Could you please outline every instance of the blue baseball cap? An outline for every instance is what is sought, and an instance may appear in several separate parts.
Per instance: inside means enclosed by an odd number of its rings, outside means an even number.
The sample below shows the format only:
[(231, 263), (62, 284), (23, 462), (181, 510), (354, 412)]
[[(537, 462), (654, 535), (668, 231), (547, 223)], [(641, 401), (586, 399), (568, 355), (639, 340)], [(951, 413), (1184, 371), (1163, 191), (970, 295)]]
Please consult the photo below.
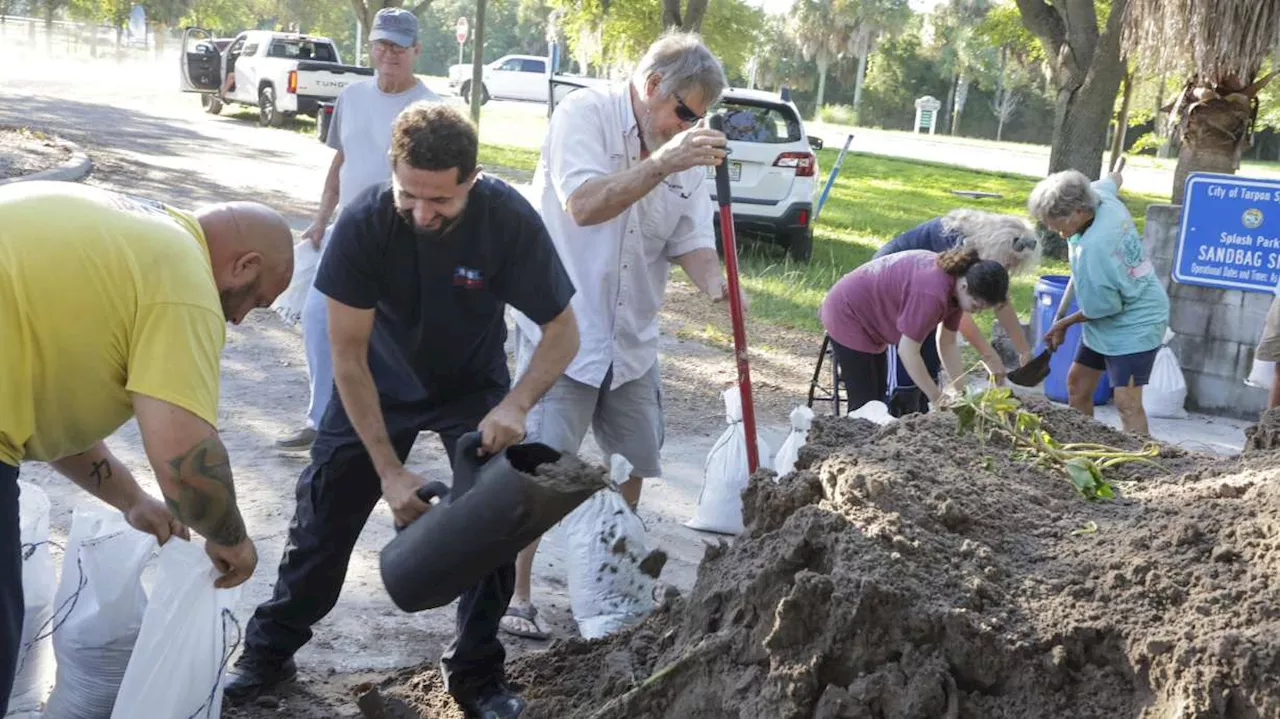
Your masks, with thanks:
[(369, 38), (370, 42), (381, 40), (386, 40), (402, 47), (411, 47), (417, 44), (419, 23), (414, 14), (401, 8), (390, 7), (379, 10), (376, 14)]

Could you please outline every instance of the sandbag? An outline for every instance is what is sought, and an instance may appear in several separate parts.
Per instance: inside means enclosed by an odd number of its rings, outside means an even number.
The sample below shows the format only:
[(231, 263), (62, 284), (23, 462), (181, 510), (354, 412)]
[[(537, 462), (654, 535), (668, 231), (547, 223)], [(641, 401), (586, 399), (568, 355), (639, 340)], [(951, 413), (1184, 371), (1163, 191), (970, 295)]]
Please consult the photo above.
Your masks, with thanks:
[[(741, 397), (738, 389), (734, 387), (723, 391), (728, 427), (709, 452), (704, 468), (704, 479), (694, 516), (684, 525), (692, 529), (727, 534), (737, 534), (743, 531), (741, 492), (746, 488), (749, 478), (745, 431), (743, 424)], [(757, 449), (762, 461), (769, 453), (768, 445), (757, 434)]]
[[(284, 322), (291, 326), (299, 323), (304, 308), (308, 292), (313, 283), (322, 252), (314, 247), (308, 238), (294, 244), (294, 269), (290, 284), (271, 306)], [(326, 231), (326, 242), (329, 235)]]
[(800, 448), (805, 444), (814, 414), (811, 408), (802, 405), (795, 408), (790, 414), (791, 430), (778, 451), (774, 464), (776, 476), (780, 478), (794, 471)]
[(1168, 345), (1176, 335), (1170, 330), (1165, 330), (1164, 343), (1157, 354), (1148, 383), (1144, 388), (1142, 398), (1144, 411), (1150, 417), (1180, 419), (1188, 417), (1184, 407), (1187, 393), (1187, 386), (1176, 355)]
[(1254, 358), (1251, 371), (1246, 380), (1246, 384), (1250, 386), (1270, 390), (1274, 382), (1275, 374), (1275, 362), (1271, 361), (1261, 360)]
[(174, 536), (161, 548), (154, 584), (133, 652), (122, 681), (111, 718), (170, 717), (177, 719), (218, 719), (221, 715), (223, 673), (240, 637), (240, 628), (231, 610), (240, 594), (240, 587), (227, 590), (214, 588), (218, 574), (202, 547)]
[(41, 487), (19, 480), (19, 516), (24, 604), (24, 616), (16, 675), (9, 700), (7, 718), (42, 710), (54, 677), (53, 653), (50, 629), (56, 586), (56, 576), (49, 543), (50, 501)]
[(48, 701), (44, 719), (109, 719), (137, 637), (146, 606), (146, 597), (141, 581), (143, 568), (157, 546), (154, 536), (132, 529), (119, 512), (103, 507), (76, 508), (64, 558), (61, 579), (54, 601), (53, 646), (57, 663), (56, 682)]
[(891, 424), (897, 421), (897, 418), (893, 417), (889, 409), (886, 404), (877, 400), (873, 400), (856, 409), (849, 412), (847, 417), (866, 419), (874, 423), (882, 426)]
[(645, 573), (642, 566), (649, 553), (645, 526), (620, 493), (617, 487), (629, 478), (633, 465), (619, 454), (611, 457), (611, 486), (595, 493), (560, 522), (568, 557), (568, 586), (572, 612), (581, 636), (588, 639), (603, 637), (639, 622), (654, 609), (654, 577)]

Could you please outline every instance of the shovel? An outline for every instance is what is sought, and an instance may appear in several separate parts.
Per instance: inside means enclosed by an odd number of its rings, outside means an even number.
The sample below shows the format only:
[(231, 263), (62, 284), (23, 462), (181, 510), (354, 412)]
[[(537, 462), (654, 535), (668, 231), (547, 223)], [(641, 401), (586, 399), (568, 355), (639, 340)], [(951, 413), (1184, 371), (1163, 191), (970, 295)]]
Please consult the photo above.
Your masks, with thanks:
[(1009, 382), (1023, 387), (1033, 387), (1041, 383), (1050, 373), (1050, 361), (1054, 350), (1046, 348), (1033, 359), (1024, 365), (1008, 373), (1006, 377)]
[[(1045, 347), (1035, 358), (1018, 368), (1009, 372), (1006, 376), (1007, 380), (1013, 384), (1025, 387), (1033, 387), (1039, 384), (1047, 378), (1051, 370), (1050, 366), (1051, 358), (1056, 348)], [(1051, 327), (1063, 318), (1066, 309), (1073, 299), (1074, 289), (1074, 279), (1072, 279), (1065, 290), (1061, 301), (1055, 313)], [(1124, 163), (1123, 156), (1120, 161), (1120, 168)]]
[[(739, 388), (741, 397), (749, 474), (754, 474), (759, 465), (759, 458), (749, 365), (744, 309), (741, 300), (736, 239), (732, 213), (730, 178), (728, 162), (721, 162), (715, 169), (716, 190), (729, 296), (729, 301)], [(724, 131), (724, 116), (717, 113), (708, 118), (709, 127), (720, 132)]]

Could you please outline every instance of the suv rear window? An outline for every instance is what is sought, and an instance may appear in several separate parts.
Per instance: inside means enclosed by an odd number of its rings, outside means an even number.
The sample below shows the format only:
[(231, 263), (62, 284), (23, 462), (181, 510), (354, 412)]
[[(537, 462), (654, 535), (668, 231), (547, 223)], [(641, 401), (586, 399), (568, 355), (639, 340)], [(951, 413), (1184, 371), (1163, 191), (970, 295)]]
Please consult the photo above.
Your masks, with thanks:
[(720, 103), (718, 111), (725, 115), (725, 134), (729, 140), (751, 142), (780, 144), (800, 141), (802, 137), (802, 128), (799, 120), (788, 107), (751, 104), (739, 101), (725, 100)]
[(312, 60), (324, 62), (337, 62), (332, 45), (325, 43), (317, 43), (295, 40), (273, 40), (268, 52), (269, 57), (283, 58), (301, 60)]

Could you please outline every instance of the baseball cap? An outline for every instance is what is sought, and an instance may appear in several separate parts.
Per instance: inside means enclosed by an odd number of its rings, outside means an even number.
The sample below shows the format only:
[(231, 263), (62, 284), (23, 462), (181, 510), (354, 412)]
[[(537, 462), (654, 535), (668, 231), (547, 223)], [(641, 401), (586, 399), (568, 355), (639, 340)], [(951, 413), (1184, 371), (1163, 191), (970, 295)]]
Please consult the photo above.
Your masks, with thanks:
[(401, 8), (389, 7), (380, 10), (376, 13), (369, 39), (371, 43), (378, 40), (386, 40), (402, 47), (411, 47), (417, 43), (418, 35), (418, 20), (414, 14)]

